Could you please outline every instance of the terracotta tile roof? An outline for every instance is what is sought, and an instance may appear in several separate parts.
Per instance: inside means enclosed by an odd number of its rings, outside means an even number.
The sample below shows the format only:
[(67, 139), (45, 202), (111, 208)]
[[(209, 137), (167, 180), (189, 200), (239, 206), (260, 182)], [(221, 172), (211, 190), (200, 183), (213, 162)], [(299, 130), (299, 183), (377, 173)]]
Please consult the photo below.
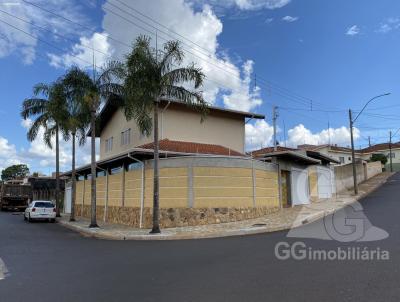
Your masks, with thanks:
[[(274, 151), (274, 147), (267, 147), (265, 148), (261, 148), (263, 149), (255, 150), (247, 153), (254, 155), (252, 156), (256, 156), (264, 154), (273, 153)], [(277, 148), (277, 152), (288, 151), (296, 151), (297, 149), (285, 147), (278, 146)]]
[[(377, 144), (370, 147), (365, 148), (360, 151), (363, 153), (369, 153), (386, 151), (390, 149), (389, 144), (390, 143), (380, 143), (382, 144)], [(400, 142), (396, 143), (392, 143), (392, 149), (396, 149), (400, 148)]]
[[(208, 144), (180, 141), (176, 141), (167, 139), (159, 140), (159, 147), (160, 151), (177, 152), (181, 153), (204, 154), (220, 155), (231, 156), (244, 156), (244, 154), (225, 147), (220, 145)], [(154, 142), (139, 146), (136, 148), (147, 149), (154, 149)]]
[(302, 144), (304, 145), (298, 145), (297, 148), (302, 150), (311, 151), (315, 151), (322, 148), (329, 147), (329, 145), (328, 144), (320, 145)]

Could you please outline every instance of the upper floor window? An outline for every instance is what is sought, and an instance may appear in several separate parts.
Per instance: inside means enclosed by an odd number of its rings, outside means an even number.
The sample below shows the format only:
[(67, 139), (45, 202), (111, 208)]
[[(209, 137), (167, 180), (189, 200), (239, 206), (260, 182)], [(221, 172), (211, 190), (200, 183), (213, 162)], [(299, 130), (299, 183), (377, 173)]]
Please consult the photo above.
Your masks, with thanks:
[(387, 157), (389, 158), (392, 157), (390, 158), (395, 158), (395, 153), (391, 152), (393, 153), (388, 153)]
[(131, 139), (131, 130), (130, 128), (122, 132), (121, 133), (121, 146), (126, 145), (130, 145)]
[(344, 164), (345, 162), (345, 158), (343, 157), (339, 157), (339, 160), (341, 164)]
[(105, 152), (108, 152), (112, 151), (113, 145), (113, 137), (109, 137), (111, 138), (106, 139), (105, 144)]

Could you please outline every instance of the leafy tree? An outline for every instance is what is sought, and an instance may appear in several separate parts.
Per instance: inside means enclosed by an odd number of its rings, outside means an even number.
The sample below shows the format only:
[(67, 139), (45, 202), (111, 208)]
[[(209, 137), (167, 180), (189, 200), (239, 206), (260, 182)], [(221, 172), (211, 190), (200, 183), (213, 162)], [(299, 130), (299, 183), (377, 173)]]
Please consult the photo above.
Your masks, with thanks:
[(13, 165), (6, 168), (2, 170), (1, 177), (2, 180), (4, 181), (16, 179), (21, 179), (28, 175), (29, 175), (29, 168), (24, 164), (19, 164), (17, 165)]
[(29, 141), (35, 140), (42, 126), (44, 130), (43, 140), (49, 148), (52, 148), (51, 138), (55, 136), (56, 157), (56, 202), (57, 216), (60, 217), (60, 194), (59, 163), (59, 131), (62, 130), (66, 117), (66, 97), (63, 85), (58, 81), (51, 84), (38, 83), (40, 84), (35, 85), (33, 90), (34, 98), (27, 99), (23, 102), (21, 114), (24, 119), (35, 118), (27, 134), (27, 137)]
[[(185, 104), (198, 110), (202, 113), (202, 121), (207, 111), (207, 105), (198, 89), (202, 86), (204, 78), (204, 74), (192, 64), (186, 67), (178, 67), (182, 64), (184, 57), (184, 53), (178, 41), (170, 41), (164, 44), (163, 49), (159, 51), (150, 46), (150, 38), (143, 36), (139, 36), (136, 41), (131, 52), (127, 55), (126, 68), (126, 73), (124, 82), (125, 94), (125, 102), (124, 106), (127, 119), (134, 119), (143, 134), (150, 135), (153, 127), (154, 143), (154, 174), (153, 207), (153, 225), (151, 233), (160, 233), (159, 220), (159, 156), (158, 113), (159, 103), (161, 98), (174, 100), (178, 100)], [(194, 86), (194, 90), (187, 89), (189, 83)]]
[(65, 86), (73, 87), (73, 91), (74, 102), (78, 102), (80, 106), (84, 106), (89, 111), (91, 139), (91, 175), (94, 177), (91, 177), (91, 221), (89, 227), (98, 227), (97, 223), (96, 212), (96, 151), (95, 147), (96, 129), (96, 115), (100, 109), (101, 105), (104, 100), (109, 98), (113, 95), (122, 95), (123, 89), (122, 85), (120, 83), (120, 78), (122, 78), (124, 73), (123, 65), (115, 60), (106, 64), (99, 72), (93, 71), (93, 78), (85, 71), (75, 67), (71, 68), (64, 77), (63, 81)]
[(388, 161), (388, 159), (386, 155), (382, 154), (373, 154), (371, 157), (371, 161), (374, 162), (380, 161), (384, 166)]

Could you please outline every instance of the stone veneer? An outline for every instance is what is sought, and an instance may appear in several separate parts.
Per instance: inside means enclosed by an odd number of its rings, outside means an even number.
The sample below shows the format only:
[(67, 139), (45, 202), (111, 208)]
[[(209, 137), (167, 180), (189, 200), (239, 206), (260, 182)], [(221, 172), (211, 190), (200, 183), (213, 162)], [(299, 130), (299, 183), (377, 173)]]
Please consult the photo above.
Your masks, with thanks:
[[(186, 226), (192, 226), (240, 221), (248, 219), (257, 218), (280, 210), (278, 207), (273, 208), (269, 207), (234, 208), (160, 208), (160, 226), (163, 228), (168, 228)], [(140, 208), (126, 207), (116, 207), (110, 206), (107, 210), (106, 222), (127, 225), (135, 227), (139, 227), (140, 217)], [(152, 224), (152, 208), (143, 208), (143, 228), (151, 228)], [(90, 218), (90, 205), (85, 205), (82, 212), (82, 205), (76, 205), (76, 215)], [(102, 222), (104, 218), (104, 206), (97, 206), (97, 219)]]

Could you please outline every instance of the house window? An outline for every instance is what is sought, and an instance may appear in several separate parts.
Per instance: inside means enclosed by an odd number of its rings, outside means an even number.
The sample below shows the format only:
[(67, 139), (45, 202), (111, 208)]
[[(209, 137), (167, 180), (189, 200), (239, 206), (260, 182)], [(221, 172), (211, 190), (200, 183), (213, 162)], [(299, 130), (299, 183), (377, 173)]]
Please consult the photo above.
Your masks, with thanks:
[(343, 157), (339, 157), (339, 160), (341, 164), (344, 164), (345, 162), (345, 158)]
[[(391, 154), (389, 152), (387, 156), (389, 158), (391, 157), (391, 158), (395, 158), (395, 153), (392, 152)], [(391, 156), (390, 156), (391, 155)]]
[(105, 144), (105, 152), (108, 152), (112, 151), (113, 143), (113, 137), (109, 137), (111, 138), (106, 139)]
[(348, 157), (348, 160), (351, 161), (352, 160), (351, 157)]
[(128, 129), (122, 132), (121, 133), (121, 146), (128, 145), (130, 145), (131, 135), (131, 129)]

